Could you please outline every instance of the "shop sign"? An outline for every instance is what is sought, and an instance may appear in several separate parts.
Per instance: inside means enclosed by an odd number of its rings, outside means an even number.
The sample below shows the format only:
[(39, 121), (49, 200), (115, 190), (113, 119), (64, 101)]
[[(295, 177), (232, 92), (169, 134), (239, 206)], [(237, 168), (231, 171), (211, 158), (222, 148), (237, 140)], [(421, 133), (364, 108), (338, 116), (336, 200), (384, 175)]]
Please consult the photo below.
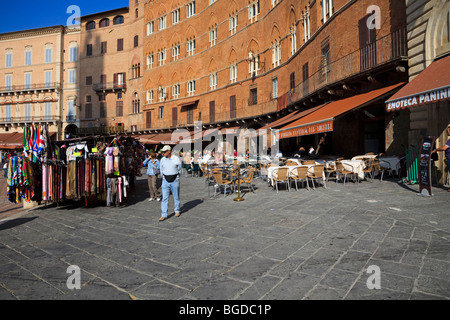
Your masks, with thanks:
[(431, 154), (435, 138), (430, 136), (426, 137), (422, 140), (421, 148), (418, 161), (419, 181), (419, 195), (428, 196), (432, 196), (431, 187)]
[(411, 97), (398, 100), (393, 102), (389, 102), (387, 105), (387, 111), (394, 111), (407, 108), (421, 105), (425, 104), (434, 103), (445, 100), (450, 99), (450, 86), (449, 88), (437, 90), (427, 93), (418, 95)]
[(333, 121), (331, 120), (329, 121), (323, 122), (315, 124), (303, 126), (298, 128), (289, 129), (281, 132), (279, 130), (278, 135), (278, 139), (282, 139), (300, 136), (318, 134), (320, 133), (331, 132), (333, 131)]

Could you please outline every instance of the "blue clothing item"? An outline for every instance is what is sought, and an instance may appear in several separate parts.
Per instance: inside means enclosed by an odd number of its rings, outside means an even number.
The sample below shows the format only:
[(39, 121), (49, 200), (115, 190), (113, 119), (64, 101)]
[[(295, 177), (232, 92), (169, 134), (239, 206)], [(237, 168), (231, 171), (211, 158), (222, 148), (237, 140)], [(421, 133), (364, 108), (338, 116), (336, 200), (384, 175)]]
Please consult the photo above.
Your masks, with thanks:
[(174, 181), (170, 183), (163, 179), (162, 184), (162, 197), (161, 208), (162, 214), (161, 212), (162, 217), (167, 218), (168, 205), (170, 193), (172, 193), (174, 200), (174, 209), (175, 213), (180, 213), (180, 209), (179, 190), (180, 185), (179, 181), (179, 177), (177, 177)]
[(176, 156), (172, 155), (171, 155), (170, 159), (165, 157), (162, 158), (160, 164), (160, 170), (162, 175), (172, 175), (181, 174), (182, 166), (181, 160)]
[(449, 139), (446, 144), (449, 148), (448, 147), (445, 151), (445, 155), (447, 159), (450, 159), (450, 139)]
[(146, 166), (146, 165), (148, 166), (147, 171), (147, 175), (151, 176), (155, 175), (154, 168), (159, 169), (160, 169), (160, 163), (158, 159), (155, 159), (155, 163), (154, 165), (150, 158), (146, 158), (148, 159), (144, 160), (143, 165)]

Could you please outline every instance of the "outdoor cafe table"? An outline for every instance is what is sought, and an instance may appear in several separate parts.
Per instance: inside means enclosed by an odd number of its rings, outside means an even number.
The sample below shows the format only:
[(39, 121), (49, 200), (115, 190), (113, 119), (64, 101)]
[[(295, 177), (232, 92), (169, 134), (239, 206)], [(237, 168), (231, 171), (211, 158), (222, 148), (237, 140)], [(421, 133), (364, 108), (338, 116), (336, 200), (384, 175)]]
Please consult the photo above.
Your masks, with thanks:
[[(386, 157), (379, 157), (380, 165), (382, 168), (392, 170), (397, 176), (400, 169), (401, 169), (400, 158), (397, 156), (390, 156)], [(356, 156), (351, 159), (353, 160), (373, 159), (377, 157), (377, 155), (359, 155), (361, 156)]]
[(392, 156), (388, 157), (381, 157), (380, 160), (380, 166), (383, 168), (392, 170), (397, 176), (399, 173), (400, 168), (401, 170), (400, 158), (397, 156)]
[[(296, 168), (301, 167), (307, 167), (309, 173), (313, 173), (312, 168), (315, 165), (302, 165), (298, 166), (275, 166), (267, 168), (268, 173), (267, 176), (271, 186), (273, 186), (273, 175), (275, 170), (281, 168), (288, 168), (288, 177), (291, 177), (295, 175), (296, 173)], [(325, 179), (325, 171), (323, 175), (324, 181)]]
[(345, 170), (350, 171), (353, 173), (358, 175), (359, 179), (359, 180), (363, 180), (365, 176), (365, 174), (363, 170), (365, 169), (365, 162), (362, 160), (341, 160), (341, 162)]
[(352, 160), (357, 160), (372, 159), (377, 157), (377, 155), (358, 155), (360, 156), (356, 156), (351, 159)]

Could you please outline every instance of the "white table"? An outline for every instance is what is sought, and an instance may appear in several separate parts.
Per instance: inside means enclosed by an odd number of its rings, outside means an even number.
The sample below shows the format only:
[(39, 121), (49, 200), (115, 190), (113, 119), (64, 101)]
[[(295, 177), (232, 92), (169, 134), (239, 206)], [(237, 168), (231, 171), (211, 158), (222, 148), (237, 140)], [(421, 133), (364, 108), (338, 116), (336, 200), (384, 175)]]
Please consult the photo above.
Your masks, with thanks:
[(365, 165), (364, 161), (360, 160), (341, 160), (341, 162), (345, 170), (350, 171), (353, 173), (358, 175), (359, 180), (363, 180), (365, 175), (363, 170), (365, 169)]
[(356, 156), (351, 159), (352, 160), (359, 160), (368, 159), (372, 159), (377, 157), (377, 155), (358, 155), (360, 156)]
[(380, 160), (380, 166), (385, 169), (392, 170), (397, 176), (399, 173), (400, 168), (401, 170), (400, 158), (397, 156), (391, 156), (389, 157), (382, 157), (378, 160)]

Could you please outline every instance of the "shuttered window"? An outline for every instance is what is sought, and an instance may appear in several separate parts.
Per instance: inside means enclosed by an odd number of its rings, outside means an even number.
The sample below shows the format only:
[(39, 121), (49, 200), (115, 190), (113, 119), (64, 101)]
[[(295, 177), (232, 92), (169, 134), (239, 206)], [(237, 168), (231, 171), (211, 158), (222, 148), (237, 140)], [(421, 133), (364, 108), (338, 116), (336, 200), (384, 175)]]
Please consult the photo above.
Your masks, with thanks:
[(215, 101), (210, 101), (209, 104), (209, 121), (210, 123), (214, 123), (215, 121)]
[(234, 95), (232, 96), (230, 96), (230, 118), (236, 118), (236, 96)]

